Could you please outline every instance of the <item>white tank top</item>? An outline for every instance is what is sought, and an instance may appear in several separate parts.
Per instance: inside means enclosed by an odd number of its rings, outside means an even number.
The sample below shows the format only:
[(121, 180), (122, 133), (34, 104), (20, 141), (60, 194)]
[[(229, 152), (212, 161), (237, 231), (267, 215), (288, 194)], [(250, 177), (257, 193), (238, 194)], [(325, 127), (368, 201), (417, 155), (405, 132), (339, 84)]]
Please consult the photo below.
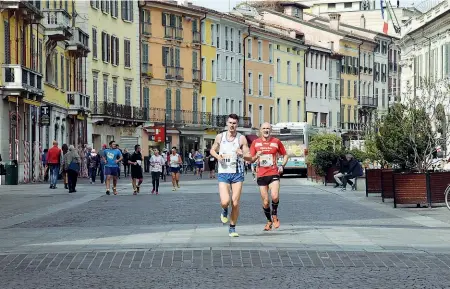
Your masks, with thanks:
[(224, 158), (224, 161), (218, 163), (218, 173), (243, 173), (243, 163), (241, 159), (237, 157), (236, 150), (240, 148), (239, 140), (241, 135), (239, 132), (236, 136), (232, 142), (227, 140), (227, 132), (223, 132), (220, 144), (219, 154)]
[(170, 167), (172, 167), (176, 168), (180, 166), (178, 163), (179, 157), (179, 156), (177, 153), (176, 155), (170, 154)]

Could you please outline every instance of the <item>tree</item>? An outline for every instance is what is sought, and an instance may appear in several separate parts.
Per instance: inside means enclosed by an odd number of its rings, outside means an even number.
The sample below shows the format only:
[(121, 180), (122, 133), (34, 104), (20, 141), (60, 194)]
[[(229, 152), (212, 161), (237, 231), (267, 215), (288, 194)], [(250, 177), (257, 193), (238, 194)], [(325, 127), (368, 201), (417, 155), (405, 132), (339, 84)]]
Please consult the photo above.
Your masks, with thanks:
[(419, 87), (414, 91), (409, 86), (403, 96), (402, 103), (394, 105), (384, 119), (379, 129), (379, 133), (376, 138), (376, 145), (386, 161), (399, 165), (402, 169), (416, 170), (420, 172), (424, 172), (431, 168), (432, 160), (437, 148), (446, 144), (447, 140), (448, 130), (447, 117), (445, 116), (449, 111), (449, 103), (448, 96), (450, 91), (450, 87), (446, 81), (435, 82), (425, 79), (421, 79)]
[(338, 135), (332, 134), (321, 133), (313, 136), (311, 141), (310, 141), (308, 150), (307, 163), (315, 168), (317, 174), (321, 176), (325, 175), (327, 170), (335, 164), (340, 153), (342, 149), (342, 140)]

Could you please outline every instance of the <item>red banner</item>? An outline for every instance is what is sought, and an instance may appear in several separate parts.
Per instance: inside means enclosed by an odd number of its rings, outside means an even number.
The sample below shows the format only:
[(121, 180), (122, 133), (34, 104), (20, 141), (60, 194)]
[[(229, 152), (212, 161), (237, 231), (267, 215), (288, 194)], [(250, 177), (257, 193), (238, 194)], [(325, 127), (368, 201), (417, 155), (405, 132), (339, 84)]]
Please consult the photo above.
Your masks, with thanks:
[(165, 134), (164, 127), (157, 127), (153, 128), (155, 129), (155, 136), (154, 141), (157, 142), (165, 142)]

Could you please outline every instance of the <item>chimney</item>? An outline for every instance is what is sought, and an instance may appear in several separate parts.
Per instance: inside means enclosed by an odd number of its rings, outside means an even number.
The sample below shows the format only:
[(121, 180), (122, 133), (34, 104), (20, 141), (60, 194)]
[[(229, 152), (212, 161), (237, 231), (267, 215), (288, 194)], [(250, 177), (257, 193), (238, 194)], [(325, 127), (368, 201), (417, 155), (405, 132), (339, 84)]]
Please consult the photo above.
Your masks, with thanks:
[(360, 22), (360, 27), (362, 28), (366, 28), (366, 20), (364, 16), (365, 15), (361, 15)]
[(341, 15), (337, 13), (331, 13), (329, 14), (330, 22), (330, 28), (334, 30), (339, 30), (340, 20)]

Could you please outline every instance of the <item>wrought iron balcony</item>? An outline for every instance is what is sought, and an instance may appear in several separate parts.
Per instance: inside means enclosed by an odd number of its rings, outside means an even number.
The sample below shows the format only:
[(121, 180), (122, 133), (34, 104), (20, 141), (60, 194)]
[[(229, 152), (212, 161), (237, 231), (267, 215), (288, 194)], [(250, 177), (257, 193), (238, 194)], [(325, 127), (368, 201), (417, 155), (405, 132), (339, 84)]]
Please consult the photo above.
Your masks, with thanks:
[(76, 115), (84, 112), (89, 113), (90, 111), (90, 97), (80, 92), (68, 92), (66, 93), (67, 97), (67, 101), (69, 105), (68, 109), (68, 113), (72, 115)]
[(172, 66), (166, 66), (165, 69), (165, 79), (170, 80), (176, 80), (183, 81), (184, 79), (184, 68)]
[(192, 42), (197, 44), (200, 43), (200, 32), (198, 31), (193, 31), (193, 37)]
[(377, 108), (378, 106), (378, 99), (374, 97), (362, 96), (361, 96), (359, 100), (359, 105), (363, 107), (370, 108)]
[(110, 102), (101, 101), (93, 101), (91, 104), (91, 115), (95, 118), (111, 119), (116, 120), (120, 120), (123, 122), (145, 122), (146, 118), (145, 109), (139, 107), (135, 107), (127, 105), (114, 103)]
[(24, 0), (20, 1), (12, 0), (6, 1), (0, 1), (0, 10), (6, 9), (7, 10), (11, 10), (18, 11), (21, 15), (23, 19), (31, 23), (38, 23), (44, 16), (40, 10), (40, 1), (32, 1)]
[(2, 64), (2, 81), (3, 85), (0, 89), (7, 92), (11, 95), (19, 95), (23, 92), (27, 92), (34, 95), (43, 96), (43, 78), (41, 74), (31, 69), (25, 67), (19, 64)]
[(341, 125), (341, 129), (351, 131), (361, 131), (362, 125), (358, 123), (346, 122), (342, 122)]
[(193, 82), (200, 82), (201, 78), (200, 77), (201, 73), (200, 75), (200, 70), (196, 69), (191, 70), (193, 71), (192, 78), (193, 76)]
[(64, 9), (46, 9), (41, 11), (43, 11), (44, 17), (43, 24), (45, 28), (45, 35), (54, 40), (57, 41), (69, 40), (72, 35), (72, 31), (70, 27), (70, 16), (68, 12)]
[(72, 36), (71, 36), (69, 41), (68, 42), (67, 50), (82, 53), (84, 57), (85, 56), (90, 52), (89, 47), (89, 35), (80, 28), (78, 27), (73, 27), (72, 30)]
[(153, 71), (152, 64), (143, 62), (141, 65), (141, 74), (145, 77), (149, 78), (153, 78)]
[[(214, 115), (209, 112), (204, 112), (185, 110), (170, 110), (159, 108), (150, 108), (145, 110), (146, 119), (147, 119), (151, 122), (161, 123), (165, 123), (168, 125), (177, 127), (178, 126), (198, 126), (206, 128), (224, 128), (227, 124), (228, 115)], [(239, 127), (251, 128), (251, 122), (249, 116), (244, 118), (240, 118)]]

